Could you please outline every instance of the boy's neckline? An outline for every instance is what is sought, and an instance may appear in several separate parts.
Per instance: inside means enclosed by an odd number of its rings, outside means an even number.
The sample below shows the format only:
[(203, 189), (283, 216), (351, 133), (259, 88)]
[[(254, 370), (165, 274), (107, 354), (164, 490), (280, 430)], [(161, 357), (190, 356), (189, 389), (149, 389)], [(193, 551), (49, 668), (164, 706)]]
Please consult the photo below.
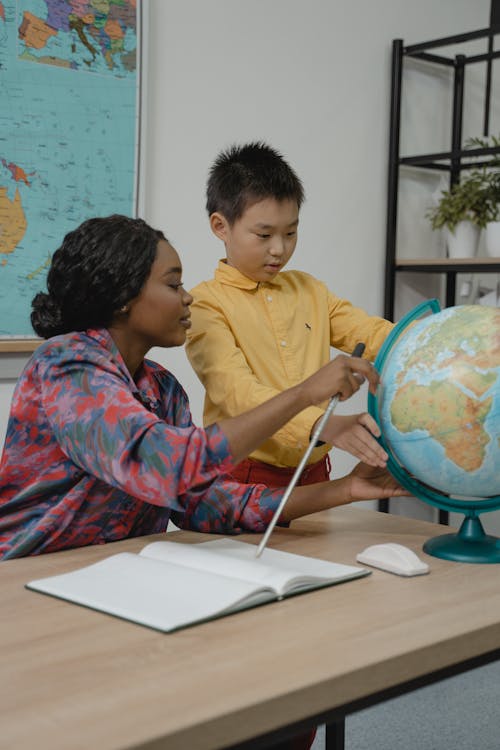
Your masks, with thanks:
[(245, 275), (235, 267), (228, 264), (226, 259), (224, 258), (219, 260), (215, 273), (215, 279), (220, 282), (228, 285), (243, 289), (252, 290), (261, 287), (266, 288), (270, 286), (281, 286), (281, 275), (284, 271), (280, 271), (272, 280), (264, 281), (257, 281), (252, 279)]

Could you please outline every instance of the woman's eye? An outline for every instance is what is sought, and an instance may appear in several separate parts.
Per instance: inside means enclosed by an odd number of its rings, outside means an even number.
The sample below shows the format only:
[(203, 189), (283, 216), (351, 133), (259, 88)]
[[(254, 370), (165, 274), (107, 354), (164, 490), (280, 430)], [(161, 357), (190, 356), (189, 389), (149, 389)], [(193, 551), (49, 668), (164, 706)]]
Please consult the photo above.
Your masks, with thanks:
[(182, 281), (181, 283), (175, 284), (169, 284), (168, 286), (173, 289), (177, 291), (184, 286), (183, 285)]

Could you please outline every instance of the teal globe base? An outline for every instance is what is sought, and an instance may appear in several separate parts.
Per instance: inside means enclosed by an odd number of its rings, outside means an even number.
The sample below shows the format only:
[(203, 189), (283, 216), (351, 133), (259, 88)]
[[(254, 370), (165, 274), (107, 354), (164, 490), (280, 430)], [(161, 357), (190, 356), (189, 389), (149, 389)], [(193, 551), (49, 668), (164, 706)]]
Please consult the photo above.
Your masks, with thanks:
[(432, 556), (457, 562), (472, 563), (500, 563), (500, 539), (486, 534), (479, 518), (475, 515), (465, 517), (457, 534), (447, 534), (432, 538), (426, 541), (423, 546), (423, 551)]

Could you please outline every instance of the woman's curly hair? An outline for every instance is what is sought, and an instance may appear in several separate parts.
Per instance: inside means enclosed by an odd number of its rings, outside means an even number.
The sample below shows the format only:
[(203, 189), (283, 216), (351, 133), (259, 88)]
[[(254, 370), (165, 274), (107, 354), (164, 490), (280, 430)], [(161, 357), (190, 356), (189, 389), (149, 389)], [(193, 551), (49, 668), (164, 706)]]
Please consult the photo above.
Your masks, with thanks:
[(151, 267), (155, 259), (159, 240), (166, 239), (163, 233), (150, 227), (145, 221), (120, 215), (114, 215), (107, 217), (89, 219), (65, 236), (62, 244), (53, 255), (47, 278), (47, 293), (39, 292), (32, 301), (31, 323), (36, 333), (43, 338), (88, 328), (109, 326), (115, 314), (127, 303), (139, 294), (150, 273)]

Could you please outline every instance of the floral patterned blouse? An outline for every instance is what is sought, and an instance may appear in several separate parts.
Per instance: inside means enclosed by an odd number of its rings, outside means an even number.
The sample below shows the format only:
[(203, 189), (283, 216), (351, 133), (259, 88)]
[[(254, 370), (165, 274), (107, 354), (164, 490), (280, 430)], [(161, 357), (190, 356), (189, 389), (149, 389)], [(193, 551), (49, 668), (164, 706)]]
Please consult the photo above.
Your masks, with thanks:
[(14, 393), (0, 469), (0, 560), (166, 531), (169, 517), (181, 528), (220, 533), (265, 530), (284, 490), (270, 490), (261, 485), (242, 485), (223, 475), (234, 466), (226, 438), (217, 425), (203, 429), (193, 426), (187, 395), (175, 377), (153, 361), (145, 360), (133, 381), (118, 350), (106, 328), (55, 336), (39, 346), (21, 374)]

